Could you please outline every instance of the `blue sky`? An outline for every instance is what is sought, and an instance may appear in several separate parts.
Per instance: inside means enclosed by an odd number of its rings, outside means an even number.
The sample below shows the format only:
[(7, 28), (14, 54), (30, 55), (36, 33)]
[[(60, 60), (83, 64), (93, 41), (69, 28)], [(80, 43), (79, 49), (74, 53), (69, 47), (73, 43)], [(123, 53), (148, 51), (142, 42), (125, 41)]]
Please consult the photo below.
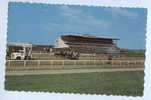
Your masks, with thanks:
[(117, 8), (111, 7), (113, 8), (105, 7), (95, 7), (81, 6), (77, 6), (69, 5), (71, 6), (63, 5), (40, 4), (20, 3), (10, 3), (9, 5), (8, 18), (8, 39), (7, 37), (8, 42), (26, 42), (34, 44), (49, 44), (53, 45), (58, 37), (63, 34), (78, 34), (76, 33), (83, 34), (88, 34), (96, 36), (107, 36), (111, 37), (120, 38), (118, 42), (118, 47), (122, 48), (133, 49), (145, 49), (146, 23), (147, 10), (143, 8)]

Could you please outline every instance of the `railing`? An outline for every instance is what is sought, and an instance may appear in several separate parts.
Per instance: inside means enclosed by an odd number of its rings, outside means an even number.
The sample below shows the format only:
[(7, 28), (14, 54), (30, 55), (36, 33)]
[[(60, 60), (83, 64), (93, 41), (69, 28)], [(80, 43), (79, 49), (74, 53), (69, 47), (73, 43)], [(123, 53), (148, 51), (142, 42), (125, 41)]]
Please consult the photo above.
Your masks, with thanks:
[(68, 65), (73, 66), (79, 66), (77, 65), (84, 66), (100, 66), (98, 65), (103, 66), (107, 65), (110, 66), (122, 66), (120, 67), (125, 66), (144, 66), (144, 60), (8, 60), (6, 61), (6, 65), (7, 67), (16, 66), (25, 66), (23, 67), (30, 66), (57, 66), (55, 65), (64, 66)]

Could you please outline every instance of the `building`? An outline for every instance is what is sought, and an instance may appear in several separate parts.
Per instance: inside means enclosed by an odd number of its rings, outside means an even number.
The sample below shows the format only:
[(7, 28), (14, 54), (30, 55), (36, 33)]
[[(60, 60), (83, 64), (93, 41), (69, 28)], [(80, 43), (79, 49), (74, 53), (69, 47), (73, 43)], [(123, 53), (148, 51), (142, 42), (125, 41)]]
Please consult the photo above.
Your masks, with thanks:
[(62, 35), (57, 39), (56, 43), (55, 48), (73, 48), (78, 50), (87, 51), (96, 51), (94, 52), (101, 51), (109, 51), (116, 50), (117, 48), (117, 40), (119, 40), (118, 38), (104, 37), (99, 37), (82, 34), (83, 35), (77, 34), (70, 34), (66, 35)]
[(48, 53), (52, 51), (52, 48), (55, 46), (49, 45), (33, 45), (32, 48), (32, 52), (35, 53)]

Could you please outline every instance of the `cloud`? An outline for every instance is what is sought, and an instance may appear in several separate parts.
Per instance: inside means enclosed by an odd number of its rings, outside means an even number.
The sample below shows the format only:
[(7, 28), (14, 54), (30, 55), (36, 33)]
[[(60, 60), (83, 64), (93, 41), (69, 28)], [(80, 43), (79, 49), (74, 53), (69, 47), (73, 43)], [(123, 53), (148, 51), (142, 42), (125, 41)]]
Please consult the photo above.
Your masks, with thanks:
[(97, 18), (93, 15), (89, 13), (88, 12), (78, 8), (72, 8), (68, 6), (64, 6), (60, 7), (61, 12), (61, 16), (65, 18), (64, 19), (68, 22), (66, 23), (75, 24), (82, 26), (92, 27), (93, 29), (93, 27), (108, 28), (111, 26), (111, 23), (103, 19), (99, 19)]
[(136, 12), (128, 10), (129, 9), (121, 8), (113, 8), (111, 9), (111, 8), (107, 10), (113, 14), (111, 15), (118, 16), (131, 17), (138, 17), (138, 14)]
[[(55, 20), (59, 19), (63, 20), (58, 22), (54, 21), (52, 23), (52, 20), (50, 21), (45, 25), (44, 26), (45, 30), (49, 32), (55, 32), (57, 30), (59, 32), (86, 32), (90, 33), (93, 32), (93, 33), (104, 30), (108, 30), (111, 29), (112, 25), (112, 22), (110, 20), (106, 20), (105, 18), (102, 19), (97, 16), (93, 14), (92, 13), (94, 12), (90, 12), (84, 9), (76, 8), (72, 6), (58, 6), (57, 11), (58, 13)], [(120, 18), (119, 17), (119, 16), (130, 17), (136, 18), (138, 15), (137, 13), (131, 10), (123, 8), (105, 8), (105, 12), (110, 14), (114, 17)]]
[(56, 32), (57, 29), (57, 33), (67, 33), (71, 32), (76, 33), (94, 33), (105, 29), (109, 29), (111, 27), (112, 23), (107, 20), (102, 19), (100, 18), (96, 18), (96, 16), (95, 16), (89, 12), (88, 11), (84, 11), (84, 9), (69, 7), (71, 6), (60, 6), (58, 10), (59, 10), (58, 13), (60, 15), (57, 15), (55, 20), (57, 19), (61, 20), (59, 19), (63, 20), (59, 22), (53, 21), (52, 20), (47, 22), (47, 24), (43, 25), (43, 27), (46, 32), (47, 33), (51, 33)]

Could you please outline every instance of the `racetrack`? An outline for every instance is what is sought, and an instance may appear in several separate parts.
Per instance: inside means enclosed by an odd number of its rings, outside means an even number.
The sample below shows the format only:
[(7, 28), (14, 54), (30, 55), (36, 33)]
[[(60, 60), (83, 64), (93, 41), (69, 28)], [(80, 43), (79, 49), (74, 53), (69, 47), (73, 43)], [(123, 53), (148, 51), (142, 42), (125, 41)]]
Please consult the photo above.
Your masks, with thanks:
[(6, 75), (34, 75), (49, 74), (63, 74), (78, 73), (84, 73), (99, 72), (109, 72), (124, 71), (142, 71), (145, 69), (143, 68), (103, 68), (101, 69), (69, 69), (55, 70), (31, 70), (17, 71), (8, 71), (7, 70)]

